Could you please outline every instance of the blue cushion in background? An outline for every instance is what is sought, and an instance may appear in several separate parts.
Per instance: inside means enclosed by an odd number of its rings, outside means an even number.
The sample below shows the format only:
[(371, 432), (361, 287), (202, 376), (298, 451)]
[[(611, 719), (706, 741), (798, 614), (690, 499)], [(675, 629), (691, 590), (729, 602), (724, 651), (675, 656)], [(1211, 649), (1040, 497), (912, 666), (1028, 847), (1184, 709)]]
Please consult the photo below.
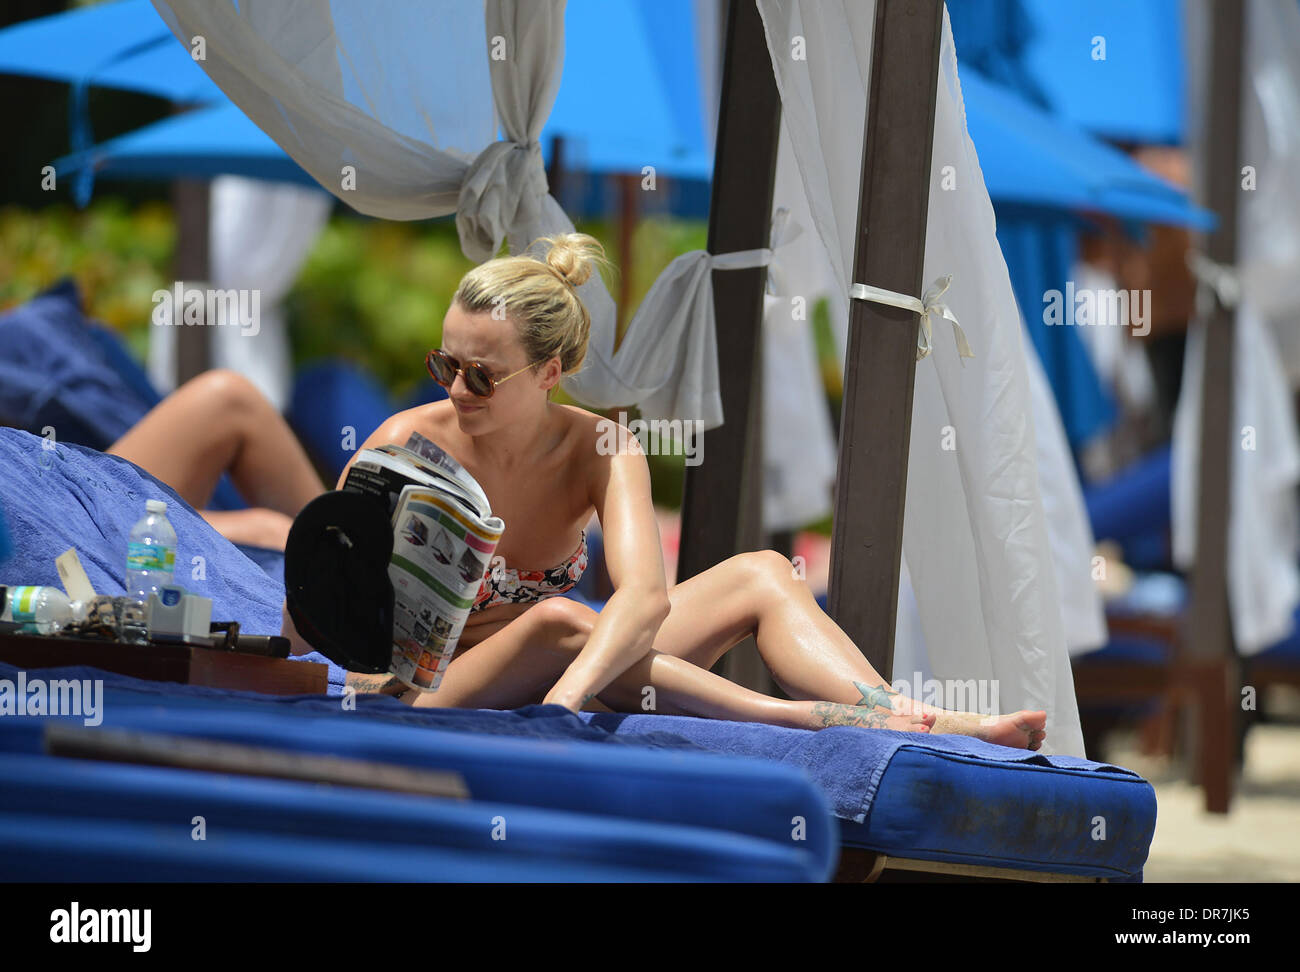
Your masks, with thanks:
[[(302, 368), (296, 376), (287, 415), (290, 423), (310, 454), (331, 476), (332, 486), (356, 450), (384, 421), (397, 412), (447, 398), (445, 390), (430, 378), (425, 378), (402, 403), (394, 402), (376, 378), (360, 366), (343, 359), (326, 359)], [(345, 427), (353, 430), (353, 451), (343, 449)]]
[(1168, 569), (1170, 562), (1169, 536), (1171, 520), (1171, 449), (1166, 445), (1133, 463), (1106, 482), (1084, 485), (1084, 497), (1094, 535), (1099, 540), (1110, 539), (1119, 542), (1124, 551), (1126, 562), (1137, 569)]
[[(67, 279), (21, 306), (0, 315), (0, 422), (40, 435), (49, 426), (58, 441), (106, 450), (150, 411), (162, 398), (115, 332), (83, 316), (76, 284)], [(229, 511), (246, 506), (229, 477), (224, 474), (208, 507)]]
[[(373, 376), (359, 366), (343, 360), (327, 360), (303, 368), (296, 376), (287, 413), (288, 419), (307, 451), (331, 476), (329, 485), (333, 485), (355, 451), (393, 412), (386, 391)], [(352, 451), (344, 450), (345, 429), (351, 428)]]

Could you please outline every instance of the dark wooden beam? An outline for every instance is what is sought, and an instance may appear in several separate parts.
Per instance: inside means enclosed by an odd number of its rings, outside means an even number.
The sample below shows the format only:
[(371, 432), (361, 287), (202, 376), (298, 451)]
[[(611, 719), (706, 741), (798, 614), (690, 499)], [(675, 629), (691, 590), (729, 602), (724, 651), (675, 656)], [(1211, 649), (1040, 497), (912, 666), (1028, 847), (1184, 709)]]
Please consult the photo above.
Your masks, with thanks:
[[(683, 581), (741, 552), (761, 548), (762, 463), (761, 458), (761, 352), (766, 268), (714, 271), (713, 284), (722, 404), (725, 424), (703, 434), (701, 464), (685, 467), (677, 582)], [(708, 251), (717, 254), (768, 247), (780, 120), (780, 102), (760, 16), (754, 0), (733, 0), (727, 5), (721, 89), (709, 220)], [(751, 636), (733, 648), (714, 668), (718, 673), (753, 690), (771, 694), (776, 688)]]
[[(761, 500), (761, 478), (749, 472), (759, 468), (760, 364), (765, 268), (714, 271), (713, 281), (721, 391), (725, 424), (703, 434), (703, 462), (686, 468), (682, 504), (682, 521), (677, 580), (684, 581), (743, 550), (754, 549), (762, 541), (755, 527)], [(760, 17), (753, 0), (732, 0), (728, 10), (723, 75), (711, 197), (708, 250), (716, 254), (766, 247), (770, 241), (771, 202), (774, 185), (780, 114), (780, 103)]]
[[(1231, 473), (1237, 441), (1233, 423), (1234, 310), (1215, 299), (1204, 319), (1205, 341), (1198, 482), (1196, 563), (1192, 573), (1187, 645), (1191, 663), (1201, 684), (1200, 774), (1209, 812), (1228, 812), (1236, 748), (1235, 720), (1242, 714), (1235, 702), (1238, 674), (1232, 638), (1226, 569)], [(1218, 217), (1218, 224), (1205, 241), (1205, 255), (1214, 262), (1234, 267), (1237, 257), (1237, 222), (1240, 175), (1241, 108), (1245, 4), (1234, 2), (1205, 3), (1210, 30), (1209, 84), (1205, 86), (1203, 153), (1197, 164), (1198, 196)]]
[[(905, 494), (919, 319), (917, 313), (853, 299), (850, 310), (833, 527), (829, 600), (830, 614), (883, 677), (891, 679), (903, 529)], [(943, 5), (941, 0), (877, 0), (852, 281), (919, 297), (921, 293)]]
[[(186, 287), (208, 287), (210, 279), (209, 233), (210, 229), (210, 184), (207, 180), (180, 179), (173, 182), (173, 201), (177, 232), (177, 239), (173, 265), (176, 280), (184, 282)], [(211, 356), (208, 326), (187, 326), (182, 323), (180, 307), (173, 309), (176, 316), (176, 383), (177, 387), (211, 367)]]

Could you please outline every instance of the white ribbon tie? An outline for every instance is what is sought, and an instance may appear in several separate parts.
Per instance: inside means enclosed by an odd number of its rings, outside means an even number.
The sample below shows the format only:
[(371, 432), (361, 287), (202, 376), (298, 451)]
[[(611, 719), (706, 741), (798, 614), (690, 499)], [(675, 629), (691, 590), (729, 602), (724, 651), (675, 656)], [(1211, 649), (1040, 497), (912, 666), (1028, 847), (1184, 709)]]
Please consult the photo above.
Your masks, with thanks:
[(953, 275), (949, 274), (940, 278), (919, 298), (855, 282), (848, 291), (850, 299), (865, 300), (912, 311), (921, 315), (921, 325), (918, 335), (917, 362), (923, 359), (933, 352), (931, 315), (936, 315), (951, 323), (960, 359), (974, 358), (973, 352), (957, 319), (948, 306), (939, 299), (950, 286)]

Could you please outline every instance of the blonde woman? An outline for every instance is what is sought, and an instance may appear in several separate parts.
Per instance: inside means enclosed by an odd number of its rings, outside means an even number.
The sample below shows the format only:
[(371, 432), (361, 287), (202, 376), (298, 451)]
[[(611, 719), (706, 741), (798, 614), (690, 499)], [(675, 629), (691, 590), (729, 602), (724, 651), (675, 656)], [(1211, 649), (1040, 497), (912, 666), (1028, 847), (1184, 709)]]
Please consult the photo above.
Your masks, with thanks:
[[(508, 567), (485, 581), (437, 692), (420, 694), (385, 676), (351, 675), (348, 682), (359, 690), (398, 693), (416, 706), (510, 708), (543, 701), (578, 710), (596, 701), (615, 711), (640, 711), (646, 687), (653, 687), (658, 712), (816, 729), (842, 725), (972, 735), (1000, 744), (1037, 750), (1045, 734), (1045, 712), (1023, 711), (991, 719), (922, 704), (896, 693), (825, 613), (783, 556), (773, 551), (740, 554), (674, 587), (667, 588), (646, 460), (631, 432), (593, 413), (550, 401), (548, 392), (583, 363), (591, 320), (576, 290), (604, 257), (598, 242), (581, 233), (538, 241), (551, 244), (544, 260), (525, 255), (490, 260), (464, 275), (444, 320), (442, 345), (426, 357), (428, 370), (448, 391), (450, 398), (395, 414), (361, 446), (403, 442), (415, 431), (441, 446), (478, 480), (507, 529), (496, 551)], [(746, 635), (754, 635), (763, 660), (791, 701), (763, 696), (709, 672), (715, 662)], [(594, 510), (600, 521), (613, 594), (599, 613), (572, 599), (556, 596), (574, 587), (586, 564), (585, 526)], [(297, 637), (285, 612), (285, 633), (309, 650)], [(610, 450), (611, 432), (620, 437), (624, 447)]]

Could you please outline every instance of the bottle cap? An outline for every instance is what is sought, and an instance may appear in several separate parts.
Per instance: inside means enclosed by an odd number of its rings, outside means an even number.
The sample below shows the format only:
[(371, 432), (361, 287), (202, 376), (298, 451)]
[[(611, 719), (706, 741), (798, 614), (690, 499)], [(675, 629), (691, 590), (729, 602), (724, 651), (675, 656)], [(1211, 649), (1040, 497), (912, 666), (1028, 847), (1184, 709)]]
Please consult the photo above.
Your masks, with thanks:
[(166, 512), (166, 503), (160, 500), (152, 499), (146, 502), (146, 510), (151, 513), (161, 514)]

